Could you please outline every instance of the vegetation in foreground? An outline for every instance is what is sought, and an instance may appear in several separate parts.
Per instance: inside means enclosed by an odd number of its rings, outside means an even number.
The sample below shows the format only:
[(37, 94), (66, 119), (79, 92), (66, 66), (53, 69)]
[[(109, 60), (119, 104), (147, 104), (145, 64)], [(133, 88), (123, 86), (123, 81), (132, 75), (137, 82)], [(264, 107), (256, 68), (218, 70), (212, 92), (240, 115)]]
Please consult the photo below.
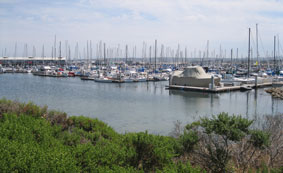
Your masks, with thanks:
[(31, 103), (22, 103), (1, 99), (0, 104), (0, 172), (194, 172), (282, 172), (283, 155), (283, 115), (273, 116), (266, 116), (266, 123), (260, 130), (251, 128), (253, 121), (237, 116), (230, 116), (226, 113), (222, 113), (210, 119), (206, 118), (188, 125), (182, 130), (180, 124), (177, 124), (172, 137), (167, 136), (153, 135), (146, 132), (120, 134), (104, 123), (96, 119), (92, 119), (81, 116), (68, 117), (65, 113), (47, 110), (47, 107), (40, 107)]

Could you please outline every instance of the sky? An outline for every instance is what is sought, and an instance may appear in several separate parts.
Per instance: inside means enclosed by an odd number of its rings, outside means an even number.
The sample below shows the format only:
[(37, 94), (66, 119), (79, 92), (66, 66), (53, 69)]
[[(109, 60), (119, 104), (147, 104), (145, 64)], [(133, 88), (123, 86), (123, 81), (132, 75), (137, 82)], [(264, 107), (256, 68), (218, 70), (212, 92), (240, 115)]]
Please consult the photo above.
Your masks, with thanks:
[[(248, 52), (248, 29), (251, 28), (251, 45), (254, 50), (256, 46), (256, 23), (258, 23), (259, 39), (259, 52), (260, 56), (264, 56), (267, 52), (272, 53), (274, 36), (279, 37), (279, 40), (283, 40), (283, 1), (279, 0), (0, 0), (0, 42), (1, 56), (6, 53), (6, 56), (13, 56), (15, 51), (15, 45), (17, 42), (17, 56), (22, 56), (24, 44), (28, 45), (29, 56), (32, 54), (32, 47), (35, 46), (37, 56), (41, 55), (42, 47), (44, 44), (46, 57), (51, 55), (51, 48), (54, 44), (54, 38), (56, 34), (57, 46), (61, 40), (63, 46), (67, 40), (73, 53), (77, 41), (81, 52), (87, 45), (87, 40), (91, 40), (93, 44), (93, 54), (95, 57), (96, 45), (100, 40), (106, 43), (107, 47), (117, 47), (118, 43), (123, 50), (126, 44), (129, 45), (129, 51), (131, 52), (134, 46), (137, 46), (137, 56), (141, 56), (144, 41), (147, 45), (147, 50), (150, 45), (154, 45), (154, 40), (157, 39), (159, 52), (161, 44), (176, 50), (179, 44), (181, 50), (187, 49), (190, 56), (193, 52), (206, 51), (207, 47), (207, 42), (209, 39), (209, 51), (219, 53), (221, 44), (222, 51), (226, 50), (228, 55), (231, 49), (238, 49), (241, 56), (247, 56)], [(279, 50), (283, 51), (281, 44)]]

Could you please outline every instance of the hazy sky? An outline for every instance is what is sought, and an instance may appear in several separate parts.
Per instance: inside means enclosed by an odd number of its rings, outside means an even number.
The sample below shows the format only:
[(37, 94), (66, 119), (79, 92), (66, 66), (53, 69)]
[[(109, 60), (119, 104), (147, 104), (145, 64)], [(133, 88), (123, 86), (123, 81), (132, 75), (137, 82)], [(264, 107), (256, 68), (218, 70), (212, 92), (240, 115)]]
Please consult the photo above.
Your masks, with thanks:
[(252, 47), (255, 48), (255, 27), (257, 22), (259, 24), (260, 44), (259, 46), (261, 57), (268, 51), (271, 53), (273, 45), (273, 36), (277, 35), (281, 36), (283, 41), (283, 1), (279, 0), (55, 0), (0, 0), (0, 46), (2, 53), (6, 47), (7, 56), (13, 56), (15, 44), (17, 41), (18, 52), (18, 56), (22, 55), (24, 44), (27, 43), (31, 54), (33, 44), (37, 51), (37, 56), (41, 56), (41, 48), (44, 43), (46, 55), (50, 55), (52, 46), (54, 42), (54, 35), (56, 34), (57, 40), (61, 40), (63, 45), (67, 39), (73, 52), (77, 41), (81, 49), (86, 46), (87, 40), (92, 40), (94, 48), (99, 39), (106, 43), (107, 45), (113, 47), (119, 44), (123, 47), (126, 43), (130, 46), (129, 50), (131, 51), (133, 45), (137, 45), (138, 54), (140, 54), (144, 40), (148, 45), (153, 44), (156, 38), (160, 47), (161, 44), (175, 48), (180, 44), (182, 50), (187, 47), (189, 52), (196, 50), (200, 50), (205, 51), (208, 39), (210, 51), (215, 50), (217, 54), (221, 43), (223, 49), (227, 50), (239, 48), (240, 53), (246, 56), (248, 44), (248, 27), (252, 28)]

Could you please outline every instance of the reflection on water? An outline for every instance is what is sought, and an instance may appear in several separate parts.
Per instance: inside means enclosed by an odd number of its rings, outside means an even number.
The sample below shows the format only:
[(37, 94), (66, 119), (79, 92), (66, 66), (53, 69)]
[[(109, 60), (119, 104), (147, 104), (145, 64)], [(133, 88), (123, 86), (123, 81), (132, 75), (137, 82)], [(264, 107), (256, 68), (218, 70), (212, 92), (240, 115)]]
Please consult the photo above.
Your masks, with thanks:
[(263, 114), (272, 114), (283, 113), (282, 100), (274, 99), (262, 89), (243, 92), (235, 92), (214, 94), (195, 92), (172, 90), (165, 90), (166, 82), (125, 83), (121, 84), (115, 83), (96, 83), (92, 81), (83, 81), (78, 78), (54, 78), (34, 76), (29, 74), (4, 74), (0, 76), (0, 97), (27, 102), (32, 101), (37, 104), (42, 105), (48, 105), (49, 108), (64, 111), (71, 115), (83, 115), (97, 118), (107, 123), (119, 132), (132, 131), (143, 131), (147, 130), (152, 133), (167, 134), (173, 129), (174, 123), (177, 119), (185, 124), (197, 120), (201, 117), (215, 115), (221, 112), (227, 112), (231, 114), (240, 114), (248, 118), (260, 120)]

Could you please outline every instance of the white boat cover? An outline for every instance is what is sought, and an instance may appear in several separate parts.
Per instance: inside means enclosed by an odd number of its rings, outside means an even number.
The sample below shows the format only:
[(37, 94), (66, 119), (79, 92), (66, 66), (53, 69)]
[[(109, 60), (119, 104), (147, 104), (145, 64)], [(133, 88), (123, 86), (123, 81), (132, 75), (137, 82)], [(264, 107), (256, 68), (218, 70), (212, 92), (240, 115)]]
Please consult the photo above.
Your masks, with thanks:
[[(198, 66), (188, 66), (182, 71), (176, 71), (172, 74), (170, 82), (170, 85), (191, 86), (198, 87), (206, 87), (208, 88), (212, 80), (212, 75), (206, 73), (202, 67)], [(213, 78), (215, 86), (219, 86), (220, 78), (216, 77)]]

